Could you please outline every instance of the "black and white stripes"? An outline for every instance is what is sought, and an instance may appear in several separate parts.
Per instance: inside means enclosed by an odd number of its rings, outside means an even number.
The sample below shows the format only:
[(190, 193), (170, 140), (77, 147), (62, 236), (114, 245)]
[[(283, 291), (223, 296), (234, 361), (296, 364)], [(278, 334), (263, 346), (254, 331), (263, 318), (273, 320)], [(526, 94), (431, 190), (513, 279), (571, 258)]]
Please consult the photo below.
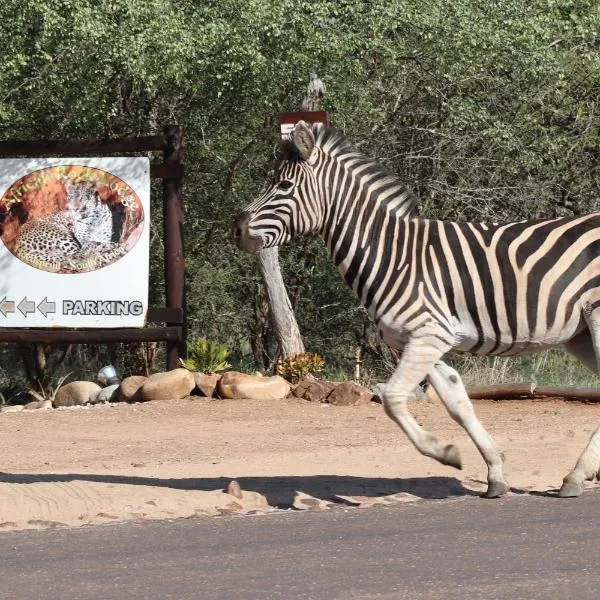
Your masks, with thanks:
[[(368, 311), (386, 343), (403, 350), (402, 359), (384, 391), (385, 410), (400, 425), (420, 451), (450, 465), (461, 464), (454, 446), (443, 447), (409, 415), (406, 403), (415, 385), (427, 375), (454, 418), (466, 427), (490, 467), (488, 496), (507, 491), (496, 446), (476, 419), (457, 373), (439, 361), (448, 351), (511, 356), (561, 344), (597, 373), (600, 347), (600, 213), (573, 218), (521, 222), (505, 224), (460, 223), (422, 219), (414, 214), (416, 197), (378, 163), (357, 153), (340, 133), (299, 123), (283, 148), (272, 185), (235, 220), (231, 232), (240, 249), (252, 252), (290, 241), (295, 235), (321, 234), (340, 273)], [(593, 437), (576, 468), (564, 481), (563, 496), (581, 492), (583, 479), (600, 468), (600, 444)]]

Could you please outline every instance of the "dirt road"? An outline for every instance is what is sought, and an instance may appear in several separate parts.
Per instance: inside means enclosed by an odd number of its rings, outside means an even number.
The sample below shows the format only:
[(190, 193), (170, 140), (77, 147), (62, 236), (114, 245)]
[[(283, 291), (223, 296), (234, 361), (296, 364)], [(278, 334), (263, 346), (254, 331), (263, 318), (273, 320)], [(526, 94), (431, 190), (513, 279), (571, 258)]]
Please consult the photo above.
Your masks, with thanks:
[[(411, 405), (416, 418), (445, 443), (455, 442), (461, 449), (464, 467), (461, 472), (418, 455), (401, 432), (384, 414), (381, 406), (337, 407), (292, 399), (277, 401), (222, 401), (192, 398), (184, 400), (131, 405), (108, 405), (90, 408), (0, 414), (0, 446), (2, 450), (0, 482), (0, 530), (5, 530), (182, 517), (193, 515), (216, 515), (234, 512), (265, 512), (293, 507), (308, 509), (353, 505), (384, 504), (478, 493), (484, 489), (486, 467), (471, 442), (440, 405), (424, 400)], [(476, 402), (477, 414), (506, 454), (506, 475), (514, 488), (543, 491), (555, 489), (578, 456), (600, 418), (600, 406), (549, 400), (535, 401)], [(243, 492), (241, 499), (222, 491), (233, 478), (239, 481)]]

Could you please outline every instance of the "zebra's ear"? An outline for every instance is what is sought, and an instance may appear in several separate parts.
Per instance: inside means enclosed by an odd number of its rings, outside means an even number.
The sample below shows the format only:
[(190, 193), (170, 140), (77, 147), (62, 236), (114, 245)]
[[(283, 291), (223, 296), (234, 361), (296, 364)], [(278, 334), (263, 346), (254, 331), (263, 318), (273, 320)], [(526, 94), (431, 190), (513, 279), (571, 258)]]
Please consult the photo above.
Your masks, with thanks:
[(302, 159), (307, 160), (310, 158), (314, 150), (315, 144), (315, 139), (310, 125), (304, 121), (299, 121), (295, 126), (292, 135), (292, 140)]

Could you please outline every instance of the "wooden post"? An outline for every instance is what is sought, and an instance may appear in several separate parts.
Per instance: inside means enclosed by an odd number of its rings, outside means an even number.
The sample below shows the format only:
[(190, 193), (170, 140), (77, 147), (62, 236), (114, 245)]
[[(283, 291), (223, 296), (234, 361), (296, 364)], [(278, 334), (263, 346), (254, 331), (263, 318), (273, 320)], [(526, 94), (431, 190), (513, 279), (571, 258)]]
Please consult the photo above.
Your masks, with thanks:
[[(260, 252), (258, 256), (258, 265), (266, 287), (269, 301), (270, 314), (278, 345), (279, 358), (284, 358), (305, 352), (304, 346), (291, 303), (284, 284), (278, 261), (278, 248), (268, 248)], [(308, 111), (317, 111), (320, 101), (324, 98), (325, 87), (315, 74), (311, 72), (307, 93), (301, 106), (303, 112), (293, 113), (279, 113), (279, 123), (282, 124), (281, 116), (287, 115), (285, 122), (296, 122), (304, 118), (308, 118)], [(327, 122), (327, 116), (325, 112), (318, 115)]]
[(258, 265), (266, 287), (270, 310), (270, 314), (278, 345), (280, 358), (284, 358), (305, 352), (304, 345), (301, 336), (280, 270), (278, 260), (278, 247), (273, 247), (261, 251), (258, 255)]
[[(183, 226), (182, 178), (165, 178), (163, 182), (163, 193), (164, 231), (165, 247), (164, 251), (165, 263), (165, 281), (167, 308), (181, 309), (185, 311), (185, 268)], [(163, 153), (165, 165), (176, 165), (181, 166), (183, 162), (183, 135), (181, 127), (171, 125), (164, 128), (164, 134), (166, 138), (166, 146)], [(181, 338), (176, 341), (167, 341), (167, 369), (171, 370), (179, 366), (179, 358), (186, 358), (186, 323), (183, 322), (181, 332)]]

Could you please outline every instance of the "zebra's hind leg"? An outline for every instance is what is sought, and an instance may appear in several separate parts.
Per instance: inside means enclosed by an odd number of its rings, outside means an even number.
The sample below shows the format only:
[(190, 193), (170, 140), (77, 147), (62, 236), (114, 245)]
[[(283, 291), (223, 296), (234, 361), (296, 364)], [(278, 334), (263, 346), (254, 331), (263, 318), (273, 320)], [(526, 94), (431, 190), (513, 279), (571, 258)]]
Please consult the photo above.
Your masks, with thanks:
[(458, 468), (462, 468), (459, 451), (455, 445), (442, 445), (436, 437), (423, 429), (408, 410), (408, 401), (417, 385), (422, 381), (435, 363), (450, 347), (438, 348), (441, 344), (439, 338), (422, 337), (417, 340), (412, 340), (404, 346), (402, 356), (394, 372), (381, 391), (383, 405), (387, 415), (398, 424), (416, 448), (424, 455), (435, 459), (444, 464)]
[[(592, 434), (588, 443), (578, 460), (573, 470), (568, 473), (563, 482), (559, 492), (559, 497), (577, 497), (583, 492), (585, 481), (596, 477), (600, 479), (600, 426), (598, 426)], [(565, 349), (580, 360), (595, 373), (600, 374), (600, 362), (598, 358), (600, 351), (600, 321), (588, 319), (589, 330), (585, 330), (564, 345)]]
[(485, 429), (476, 416), (472, 403), (468, 396), (464, 385), (457, 371), (439, 360), (429, 372), (428, 379), (453, 419), (465, 429), (480, 452), (488, 468), (488, 487), (485, 497), (492, 498), (502, 496), (510, 490), (503, 473), (503, 457), (493, 439)]

